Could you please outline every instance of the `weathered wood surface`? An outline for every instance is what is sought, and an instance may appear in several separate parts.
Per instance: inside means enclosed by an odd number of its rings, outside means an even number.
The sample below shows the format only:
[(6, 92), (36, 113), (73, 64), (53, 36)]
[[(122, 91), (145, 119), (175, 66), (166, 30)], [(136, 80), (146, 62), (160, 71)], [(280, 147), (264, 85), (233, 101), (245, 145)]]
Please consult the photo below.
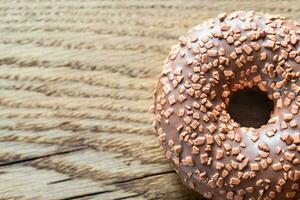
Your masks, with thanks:
[(8, 1), (0, 1), (0, 165), (0, 199), (98, 199), (102, 200), (117, 199), (200, 199), (198, 195), (183, 186), (158, 147), (158, 143), (152, 127), (152, 115), (149, 109), (152, 103), (152, 92), (163, 62), (172, 44), (176, 43), (176, 38), (193, 26), (219, 13), (243, 9), (277, 13), (299, 21), (300, 11), (299, 1), (235, 1), (231, 0), (215, 1), (178, 0), (170, 1), (157, 0), (153, 1), (124, 1), (44, 0)]

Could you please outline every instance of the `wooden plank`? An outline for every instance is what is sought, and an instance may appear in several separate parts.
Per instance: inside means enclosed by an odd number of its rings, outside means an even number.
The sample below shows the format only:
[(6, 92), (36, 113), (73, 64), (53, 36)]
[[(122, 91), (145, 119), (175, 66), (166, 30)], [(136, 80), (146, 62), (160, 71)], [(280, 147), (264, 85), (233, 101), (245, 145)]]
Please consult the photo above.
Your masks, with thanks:
[(89, 1), (73, 0), (32, 0), (16, 1), (0, 0), (0, 164), (0, 199), (96, 199), (105, 200), (138, 199), (180, 199), (185, 200), (202, 198), (198, 194), (186, 188), (172, 169), (160, 150), (152, 125), (153, 116), (150, 110), (152, 103), (152, 93), (163, 62), (172, 44), (176, 43), (176, 38), (192, 27), (222, 12), (229, 12), (239, 9), (259, 11), (280, 14), (296, 20), (300, 18), (300, 6), (297, 0), (279, 2), (275, 0), (258, 1), (254, 0), (244, 1), (231, 0), (203, 1), (192, 0), (187, 2), (179, 0), (169, 1), (145, 1), (133, 0), (123, 1), (93, 0)]

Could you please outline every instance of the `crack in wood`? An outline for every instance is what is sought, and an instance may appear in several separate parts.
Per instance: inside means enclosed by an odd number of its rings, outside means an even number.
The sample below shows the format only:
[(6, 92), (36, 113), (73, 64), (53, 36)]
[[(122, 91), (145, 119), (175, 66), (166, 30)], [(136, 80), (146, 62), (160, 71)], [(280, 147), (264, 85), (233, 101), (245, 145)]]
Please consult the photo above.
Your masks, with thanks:
[(53, 153), (47, 154), (41, 156), (37, 156), (33, 157), (19, 159), (11, 161), (3, 161), (0, 165), (0, 167), (9, 166), (9, 165), (13, 165), (21, 163), (24, 163), (36, 160), (53, 156), (58, 155), (66, 154), (78, 151), (85, 149), (87, 149), (87, 147), (76, 147), (78, 148), (74, 148), (66, 150)]
[(175, 173), (175, 171), (174, 170), (170, 170), (168, 171), (162, 172), (151, 174), (149, 174), (142, 176), (129, 179), (120, 181), (116, 181), (110, 184), (114, 185), (112, 184), (118, 184), (127, 183), (129, 182), (138, 180), (151, 177), (156, 176), (167, 174)]
[(69, 181), (74, 179), (74, 176), (73, 178), (69, 178), (63, 179), (57, 181), (49, 182), (48, 185), (50, 185), (60, 183)]
[(137, 197), (142, 195), (145, 193), (139, 193), (141, 194), (137, 194), (124, 197), (112, 199), (115, 200), (124, 200), (125, 199)]

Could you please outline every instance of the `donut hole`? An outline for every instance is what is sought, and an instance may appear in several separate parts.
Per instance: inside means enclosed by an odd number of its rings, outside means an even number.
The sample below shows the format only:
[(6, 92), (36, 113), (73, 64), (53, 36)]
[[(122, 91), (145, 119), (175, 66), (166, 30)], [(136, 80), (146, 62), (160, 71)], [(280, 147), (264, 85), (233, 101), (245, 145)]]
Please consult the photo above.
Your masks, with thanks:
[(274, 105), (273, 101), (269, 99), (267, 93), (263, 92), (258, 88), (246, 89), (234, 92), (230, 98), (227, 111), (230, 115), (233, 120), (239, 124), (244, 127), (249, 127), (258, 128), (267, 123), (274, 109)]

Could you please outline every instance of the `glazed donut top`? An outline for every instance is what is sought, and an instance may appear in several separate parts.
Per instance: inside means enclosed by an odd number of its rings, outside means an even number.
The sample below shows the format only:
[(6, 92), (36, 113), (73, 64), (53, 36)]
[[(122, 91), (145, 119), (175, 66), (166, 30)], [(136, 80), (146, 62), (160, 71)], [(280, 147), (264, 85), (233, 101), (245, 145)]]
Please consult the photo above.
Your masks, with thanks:
[[(179, 38), (179, 44), (174, 46), (165, 62), (154, 96), (154, 111), (156, 115), (154, 126), (159, 137), (162, 148), (185, 184), (208, 198), (219, 200), (230, 199), (300, 199), (300, 146), (299, 117), (298, 113), (300, 104), (300, 48), (299, 44), (300, 34), (300, 25), (279, 16), (250, 12), (241, 11), (232, 13), (228, 15), (223, 14), (191, 29), (186, 35)], [(231, 118), (226, 109), (231, 96), (235, 91), (256, 87), (263, 91), (274, 103), (274, 111), (267, 124), (256, 129), (252, 128), (242, 127)]]

